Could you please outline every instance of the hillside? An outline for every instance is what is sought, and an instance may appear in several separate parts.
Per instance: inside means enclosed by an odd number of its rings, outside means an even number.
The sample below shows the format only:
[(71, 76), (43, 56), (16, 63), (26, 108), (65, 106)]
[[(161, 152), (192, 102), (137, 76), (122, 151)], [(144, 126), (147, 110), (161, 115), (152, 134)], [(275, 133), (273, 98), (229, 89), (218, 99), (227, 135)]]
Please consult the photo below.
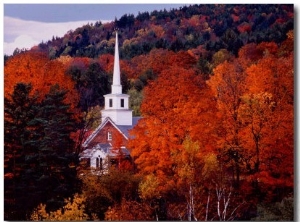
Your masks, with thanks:
[(236, 55), (240, 47), (248, 43), (259, 43), (265, 41), (272, 41), (279, 43), (286, 39), (286, 33), (293, 28), (293, 5), (253, 5), (249, 4), (241, 5), (224, 4), (220, 5), (208, 4), (210, 5), (194, 5), (182, 7), (178, 9), (156, 11), (139, 13), (136, 17), (131, 14), (125, 14), (119, 19), (116, 18), (114, 22), (102, 24), (101, 22), (85, 25), (67, 33), (61, 38), (57, 37), (53, 37), (52, 41), (40, 44), (36, 50), (49, 52), (49, 58), (56, 58), (63, 55), (71, 55), (69, 56), (96, 58), (100, 55), (113, 52), (114, 40), (113, 32), (116, 27), (120, 30), (120, 47), (121, 58), (131, 59), (135, 56), (148, 53), (154, 48), (158, 48), (169, 49), (175, 52), (182, 50), (187, 50), (196, 48), (200, 46), (206, 50), (215, 52), (221, 49), (226, 49)]
[[(227, 220), (277, 220), (290, 221), (294, 219), (294, 47), (294, 5), (250, 5), (194, 5), (175, 9), (140, 13), (136, 16), (126, 14), (110, 23), (89, 24), (67, 33), (61, 38), (56, 37), (27, 51), (15, 51), (13, 56), (5, 57), (4, 74), (4, 208), (5, 220), (182, 220), (190, 221)], [(120, 160), (118, 166), (110, 168), (107, 175), (100, 167), (90, 168), (78, 159), (83, 150), (82, 144), (86, 138), (99, 124), (104, 103), (103, 95), (111, 93), (116, 33), (119, 41), (122, 92), (129, 95), (129, 105), (134, 115), (143, 117), (129, 133), (128, 148), (133, 161), (125, 164)], [(113, 136), (112, 143), (116, 149), (121, 148), (118, 137)], [(100, 174), (92, 174), (91, 170)]]
[[(103, 24), (99, 22), (85, 25), (67, 33), (62, 37), (53, 37), (52, 40), (34, 47), (30, 51), (46, 53), (50, 59), (58, 59), (65, 62), (67, 57), (73, 60), (68, 59), (68, 72), (76, 82), (76, 87), (82, 94), (79, 106), (85, 111), (89, 106), (103, 105), (102, 95), (108, 93), (110, 88), (115, 37), (114, 38), (114, 29), (119, 28), (119, 49), (122, 62), (122, 81), (124, 93), (133, 88), (140, 92), (149, 80), (156, 78), (162, 70), (175, 61), (182, 63), (181, 58), (176, 59), (174, 57), (182, 57), (185, 51), (189, 67), (196, 67), (198, 72), (208, 78), (216, 65), (232, 56), (237, 56), (240, 48), (251, 43), (258, 44), (264, 42), (274, 42), (279, 46), (287, 37), (287, 32), (294, 29), (294, 18), (293, 5), (255, 5), (247, 4), (243, 5), (223, 4), (219, 5), (207, 4), (203, 5), (194, 5), (182, 7), (178, 9), (156, 11), (139, 13), (137, 16), (125, 14), (113, 22)], [(131, 107), (136, 115), (140, 115), (139, 106), (141, 102), (141, 94), (131, 90), (132, 103)], [(89, 67), (91, 63), (98, 63), (92, 67)], [(89, 95), (89, 102), (86, 101), (86, 95)], [(158, 59), (165, 60), (158, 63)], [(187, 54), (191, 56), (189, 59)]]

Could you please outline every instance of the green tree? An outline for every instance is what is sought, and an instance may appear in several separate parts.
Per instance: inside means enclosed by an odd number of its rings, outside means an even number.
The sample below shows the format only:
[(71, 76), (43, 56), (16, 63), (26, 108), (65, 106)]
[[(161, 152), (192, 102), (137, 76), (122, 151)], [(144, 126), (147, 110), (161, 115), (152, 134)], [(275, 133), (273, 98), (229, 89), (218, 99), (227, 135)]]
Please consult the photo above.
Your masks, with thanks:
[[(23, 189), (30, 189), (32, 186), (26, 187), (21, 183), (23, 175), (27, 171), (24, 168), (25, 160), (25, 156), (36, 153), (34, 149), (28, 147), (26, 142), (31, 138), (31, 131), (28, 123), (34, 118), (37, 113), (37, 105), (36, 96), (29, 96), (32, 89), (31, 84), (19, 83), (15, 85), (13, 93), (9, 98), (4, 97), (4, 176), (4, 216), (5, 220), (18, 220), (23, 219), (26, 212), (31, 206), (31, 200), (26, 201), (26, 194)], [(27, 202), (26, 206), (23, 205), (24, 201)]]
[(5, 98), (5, 220), (25, 220), (32, 210), (35, 207), (40, 203), (47, 203), (48, 209), (56, 209), (62, 206), (64, 197), (70, 196), (77, 187), (76, 172), (76, 166), (78, 159), (77, 155), (73, 153), (74, 144), (70, 137), (70, 132), (74, 130), (76, 122), (69, 110), (70, 106), (64, 103), (66, 91), (60, 90), (58, 85), (52, 86), (50, 91), (40, 103), (36, 103), (37, 97), (35, 96), (30, 97), (31, 84), (18, 83), (16, 86), (11, 98)]
[(141, 91), (139, 91), (134, 88), (131, 88), (127, 93), (129, 94), (130, 98), (129, 102), (130, 102), (129, 106), (133, 111), (133, 116), (139, 116), (141, 115), (140, 108), (142, 102), (143, 96), (143, 92)]
[(75, 119), (71, 116), (73, 115), (69, 110), (69, 105), (64, 103), (64, 101), (67, 91), (60, 89), (58, 85), (55, 85), (51, 87), (50, 91), (40, 105), (39, 111), (36, 117), (30, 123), (34, 129), (33, 133), (33, 137), (29, 142), (31, 146), (36, 147), (37, 153), (33, 159), (35, 166), (31, 172), (30, 178), (35, 178), (36, 185), (41, 193), (41, 203), (47, 203), (49, 209), (54, 209), (61, 206), (64, 197), (70, 196), (77, 187), (76, 172), (76, 166), (78, 162), (78, 156), (74, 150), (74, 142), (70, 137), (70, 133), (75, 130)]
[(252, 220), (259, 221), (293, 221), (294, 219), (294, 198), (292, 197), (285, 197), (281, 202), (271, 203), (259, 204), (257, 207), (258, 214), (257, 217), (252, 219)]
[(80, 97), (79, 106), (83, 111), (87, 111), (90, 107), (98, 105), (103, 106), (104, 104), (104, 100), (103, 95), (110, 93), (110, 86), (109, 77), (107, 73), (100, 67), (99, 63), (95, 62), (91, 63), (87, 68), (83, 68), (84, 59), (76, 63), (69, 67), (67, 71), (69, 75), (71, 75), (73, 80), (76, 81), (75, 87), (79, 91)]

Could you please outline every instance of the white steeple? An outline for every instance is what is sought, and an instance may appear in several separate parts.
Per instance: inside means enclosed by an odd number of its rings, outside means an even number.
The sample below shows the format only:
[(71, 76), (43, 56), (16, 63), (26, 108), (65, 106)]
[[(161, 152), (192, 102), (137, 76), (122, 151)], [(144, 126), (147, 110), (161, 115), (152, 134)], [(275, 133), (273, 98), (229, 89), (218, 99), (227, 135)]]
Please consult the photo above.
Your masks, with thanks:
[(120, 66), (119, 61), (118, 38), (118, 33), (116, 32), (115, 55), (114, 60), (114, 64), (113, 81), (111, 89), (111, 94), (104, 95), (105, 99), (105, 109), (101, 111), (102, 115), (102, 123), (108, 117), (112, 120), (113, 120), (116, 125), (123, 125), (127, 126), (132, 125), (132, 110), (129, 109), (129, 95), (125, 94), (122, 94), (122, 87), (120, 79)]
[(122, 94), (122, 85), (120, 83), (120, 71), (119, 58), (118, 41), (118, 33), (116, 30), (115, 52), (114, 59), (114, 64), (113, 81), (112, 90), (112, 94)]

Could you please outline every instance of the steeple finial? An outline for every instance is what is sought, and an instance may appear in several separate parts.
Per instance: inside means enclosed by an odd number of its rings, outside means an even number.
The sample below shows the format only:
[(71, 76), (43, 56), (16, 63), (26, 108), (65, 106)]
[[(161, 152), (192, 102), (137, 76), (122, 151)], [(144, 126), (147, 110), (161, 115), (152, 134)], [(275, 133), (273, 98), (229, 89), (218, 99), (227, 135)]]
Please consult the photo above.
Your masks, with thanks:
[(122, 85), (120, 83), (120, 69), (119, 58), (118, 41), (118, 31), (116, 28), (116, 34), (115, 47), (114, 64), (113, 80), (112, 89), (112, 94), (122, 94)]

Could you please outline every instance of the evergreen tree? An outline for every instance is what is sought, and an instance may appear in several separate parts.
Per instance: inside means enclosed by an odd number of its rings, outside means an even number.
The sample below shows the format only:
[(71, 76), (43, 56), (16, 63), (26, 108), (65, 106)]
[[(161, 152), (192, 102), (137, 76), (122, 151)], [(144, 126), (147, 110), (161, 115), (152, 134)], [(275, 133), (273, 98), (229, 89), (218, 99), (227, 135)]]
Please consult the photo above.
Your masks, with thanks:
[(49, 93), (42, 102), (37, 117), (29, 123), (35, 128), (35, 138), (31, 142), (32, 145), (36, 147), (38, 152), (36, 170), (32, 176), (36, 178), (35, 182), (39, 190), (42, 194), (40, 202), (46, 203), (50, 211), (59, 207), (63, 204), (63, 198), (71, 195), (76, 188), (76, 166), (78, 162), (78, 155), (73, 151), (74, 147), (74, 141), (70, 138), (70, 134), (75, 128), (75, 122), (69, 109), (69, 105), (65, 104), (64, 100), (67, 92), (60, 89), (58, 85), (51, 86), (51, 88)]
[(10, 98), (4, 98), (4, 116), (5, 114), (4, 123), (4, 198), (5, 220), (18, 220), (23, 219), (26, 211), (30, 204), (28, 202), (24, 205), (26, 199), (23, 185), (22, 178), (26, 171), (24, 167), (26, 153), (28, 159), (30, 153), (35, 151), (27, 147), (27, 142), (31, 136), (30, 128), (28, 122), (33, 119), (37, 112), (37, 106), (36, 96), (30, 96), (32, 89), (31, 84), (19, 83), (15, 85), (13, 93)]
[(70, 133), (75, 129), (75, 121), (69, 111), (69, 105), (65, 104), (66, 91), (60, 89), (58, 85), (52, 86), (50, 91), (40, 103), (37, 102), (36, 96), (30, 96), (31, 88), (30, 84), (18, 83), (10, 99), (5, 98), (5, 220), (26, 220), (34, 207), (41, 203), (47, 204), (48, 210), (53, 210), (57, 209), (63, 205), (64, 198), (71, 196), (77, 187), (76, 168), (78, 157), (73, 151), (74, 144), (70, 137)]

